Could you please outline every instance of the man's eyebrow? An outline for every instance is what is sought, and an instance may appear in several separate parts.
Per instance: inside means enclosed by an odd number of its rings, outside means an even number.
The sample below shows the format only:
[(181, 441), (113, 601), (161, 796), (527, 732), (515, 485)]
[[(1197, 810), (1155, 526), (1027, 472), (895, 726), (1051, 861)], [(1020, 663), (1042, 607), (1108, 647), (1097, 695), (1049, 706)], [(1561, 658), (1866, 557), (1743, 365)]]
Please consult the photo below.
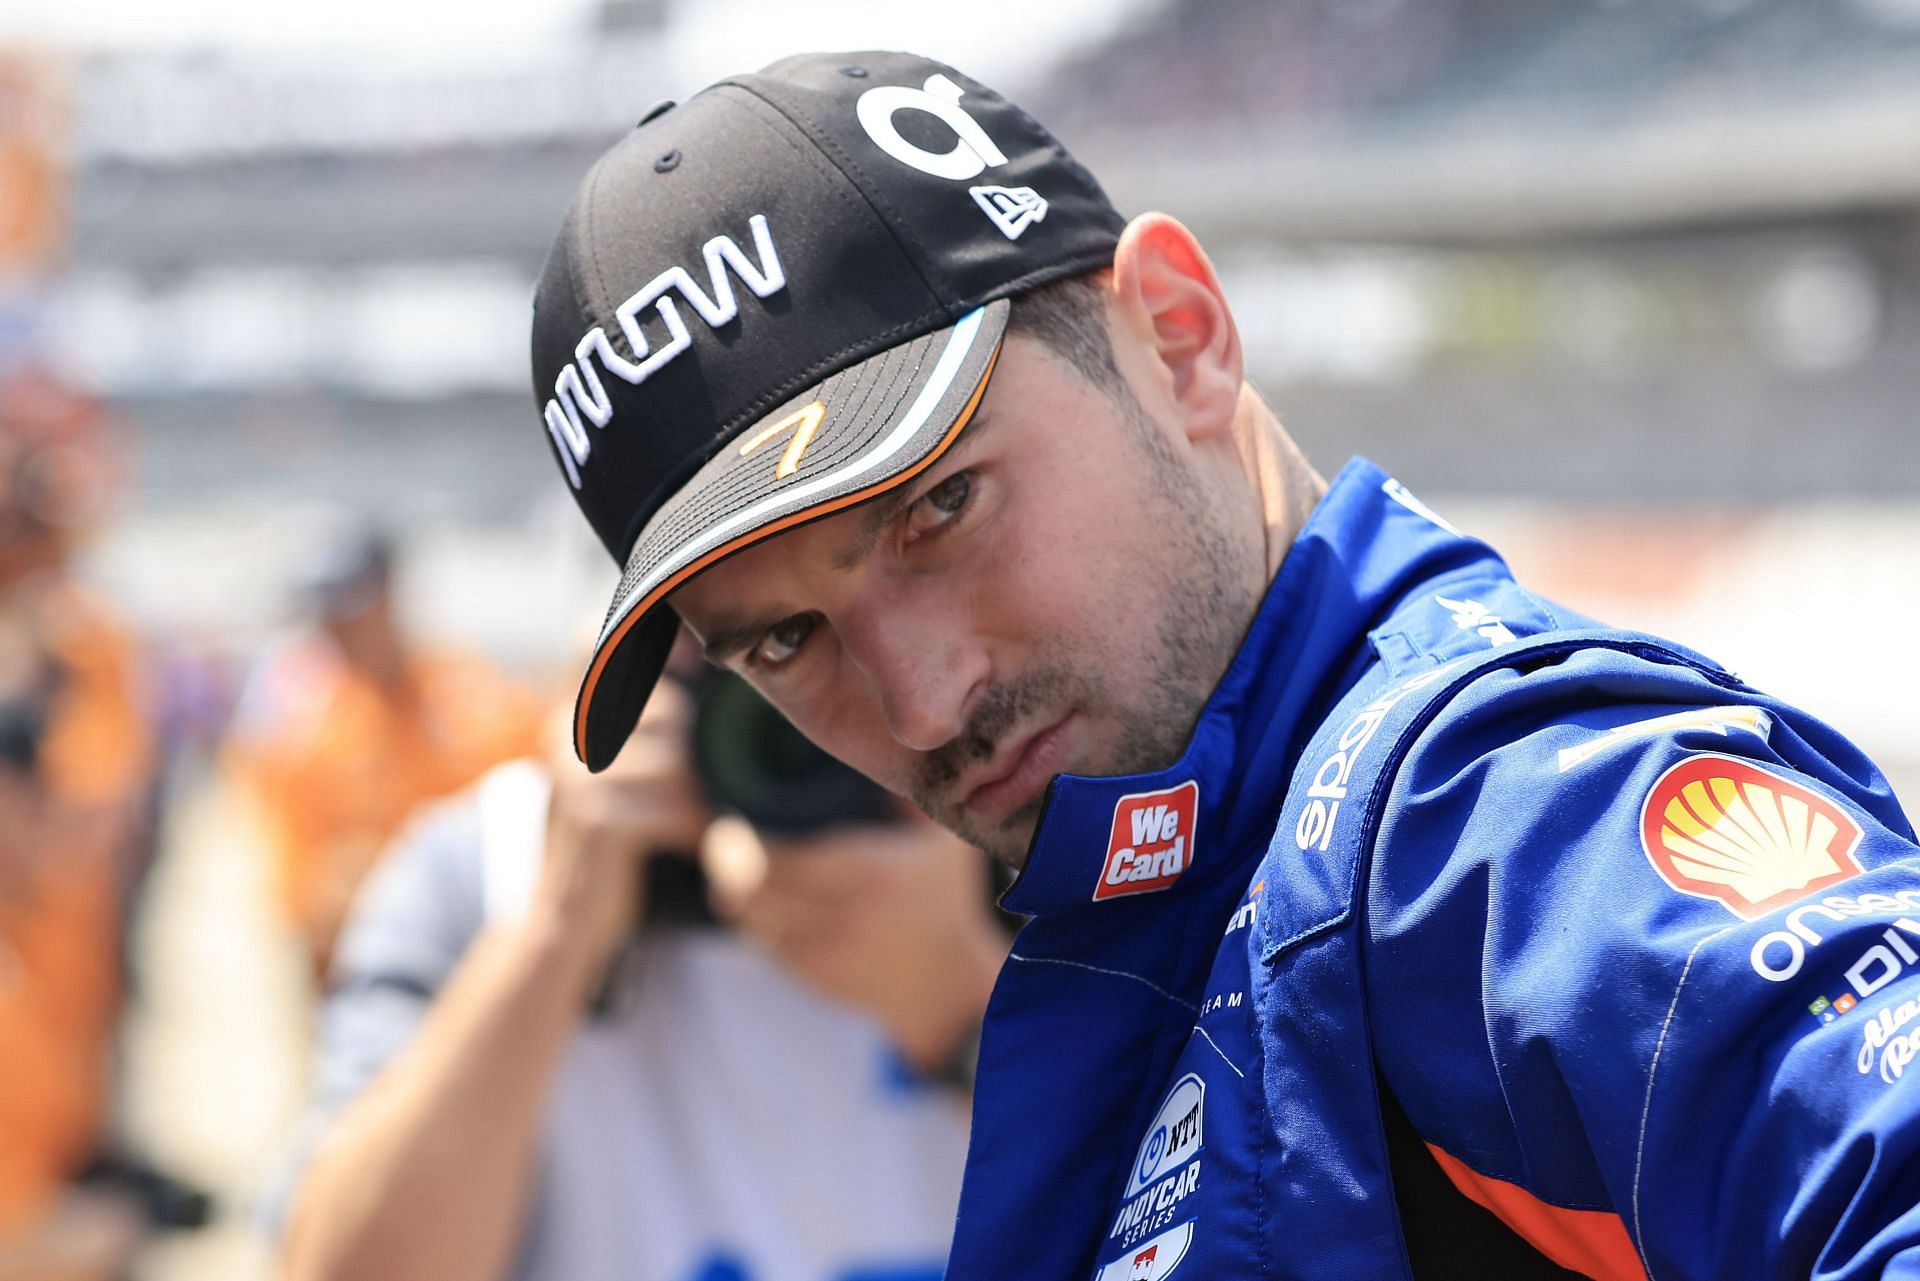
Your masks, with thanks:
[[(878, 541), (880, 533), (913, 501), (919, 477), (917, 476), (871, 502), (864, 511), (859, 531), (847, 548), (833, 559), (833, 568), (844, 571), (856, 568), (871, 552)], [(982, 409), (976, 411), (948, 448), (949, 453), (965, 442), (979, 440), (991, 424), (992, 416)]]
[(914, 499), (915, 484), (911, 480), (901, 484), (868, 505), (864, 512), (859, 530), (847, 548), (833, 559), (834, 569), (845, 571), (854, 569), (869, 555), (878, 541), (879, 535)]

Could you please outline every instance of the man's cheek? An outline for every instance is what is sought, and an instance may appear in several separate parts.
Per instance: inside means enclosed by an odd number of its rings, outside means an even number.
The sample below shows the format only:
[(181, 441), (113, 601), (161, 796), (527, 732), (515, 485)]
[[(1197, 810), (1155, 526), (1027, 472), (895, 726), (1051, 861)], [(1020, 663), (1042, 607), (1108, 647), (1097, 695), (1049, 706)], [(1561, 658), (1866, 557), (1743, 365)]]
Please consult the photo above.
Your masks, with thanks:
[(827, 752), (895, 795), (908, 797), (912, 776), (910, 755), (893, 743), (881, 711), (863, 698), (848, 696), (840, 698), (824, 717), (812, 723), (796, 719), (796, 724), (806, 736)]

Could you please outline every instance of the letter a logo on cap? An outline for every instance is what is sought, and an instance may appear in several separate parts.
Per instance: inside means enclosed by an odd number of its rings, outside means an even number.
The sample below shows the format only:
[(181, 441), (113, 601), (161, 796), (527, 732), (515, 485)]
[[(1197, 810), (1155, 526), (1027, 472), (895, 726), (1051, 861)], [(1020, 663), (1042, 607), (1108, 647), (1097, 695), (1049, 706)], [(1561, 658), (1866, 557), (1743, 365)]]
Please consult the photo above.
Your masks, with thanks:
[(1172, 885), (1193, 862), (1199, 786), (1191, 780), (1174, 788), (1125, 796), (1116, 805), (1109, 846), (1100, 881), (1092, 894), (1094, 901), (1162, 890)]
[[(944, 73), (928, 76), (922, 88), (879, 86), (863, 93), (856, 104), (856, 115), (865, 133), (890, 157), (932, 176), (957, 181), (970, 180), (990, 168), (1006, 165), (1008, 158), (960, 103), (965, 91)], [(957, 137), (951, 150), (934, 152), (908, 140), (897, 127), (895, 115), (904, 110), (920, 111), (943, 121)]]

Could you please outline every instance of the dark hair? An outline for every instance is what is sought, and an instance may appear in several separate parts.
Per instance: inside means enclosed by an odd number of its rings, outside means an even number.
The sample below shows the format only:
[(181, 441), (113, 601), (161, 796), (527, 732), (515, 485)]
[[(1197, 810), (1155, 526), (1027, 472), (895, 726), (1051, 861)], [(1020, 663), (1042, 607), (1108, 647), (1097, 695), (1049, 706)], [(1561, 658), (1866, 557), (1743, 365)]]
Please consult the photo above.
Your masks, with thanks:
[(1115, 399), (1130, 398), (1130, 392), (1117, 367), (1107, 320), (1106, 284), (1109, 271), (1104, 268), (1056, 280), (1013, 298), (1007, 330), (1037, 340), (1069, 363), (1087, 381)]

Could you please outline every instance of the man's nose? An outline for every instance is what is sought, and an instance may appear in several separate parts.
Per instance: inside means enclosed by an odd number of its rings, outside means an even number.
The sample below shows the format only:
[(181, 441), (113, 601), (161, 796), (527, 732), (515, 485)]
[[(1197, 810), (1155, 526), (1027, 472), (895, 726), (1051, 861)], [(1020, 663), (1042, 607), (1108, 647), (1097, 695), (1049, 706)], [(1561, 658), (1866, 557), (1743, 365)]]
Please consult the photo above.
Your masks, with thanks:
[(932, 751), (963, 732), (976, 692), (984, 685), (988, 667), (986, 653), (956, 621), (944, 602), (924, 598), (930, 595), (897, 585), (858, 604), (841, 623), (842, 639), (850, 657), (873, 685), (892, 736), (904, 746), (917, 751)]

